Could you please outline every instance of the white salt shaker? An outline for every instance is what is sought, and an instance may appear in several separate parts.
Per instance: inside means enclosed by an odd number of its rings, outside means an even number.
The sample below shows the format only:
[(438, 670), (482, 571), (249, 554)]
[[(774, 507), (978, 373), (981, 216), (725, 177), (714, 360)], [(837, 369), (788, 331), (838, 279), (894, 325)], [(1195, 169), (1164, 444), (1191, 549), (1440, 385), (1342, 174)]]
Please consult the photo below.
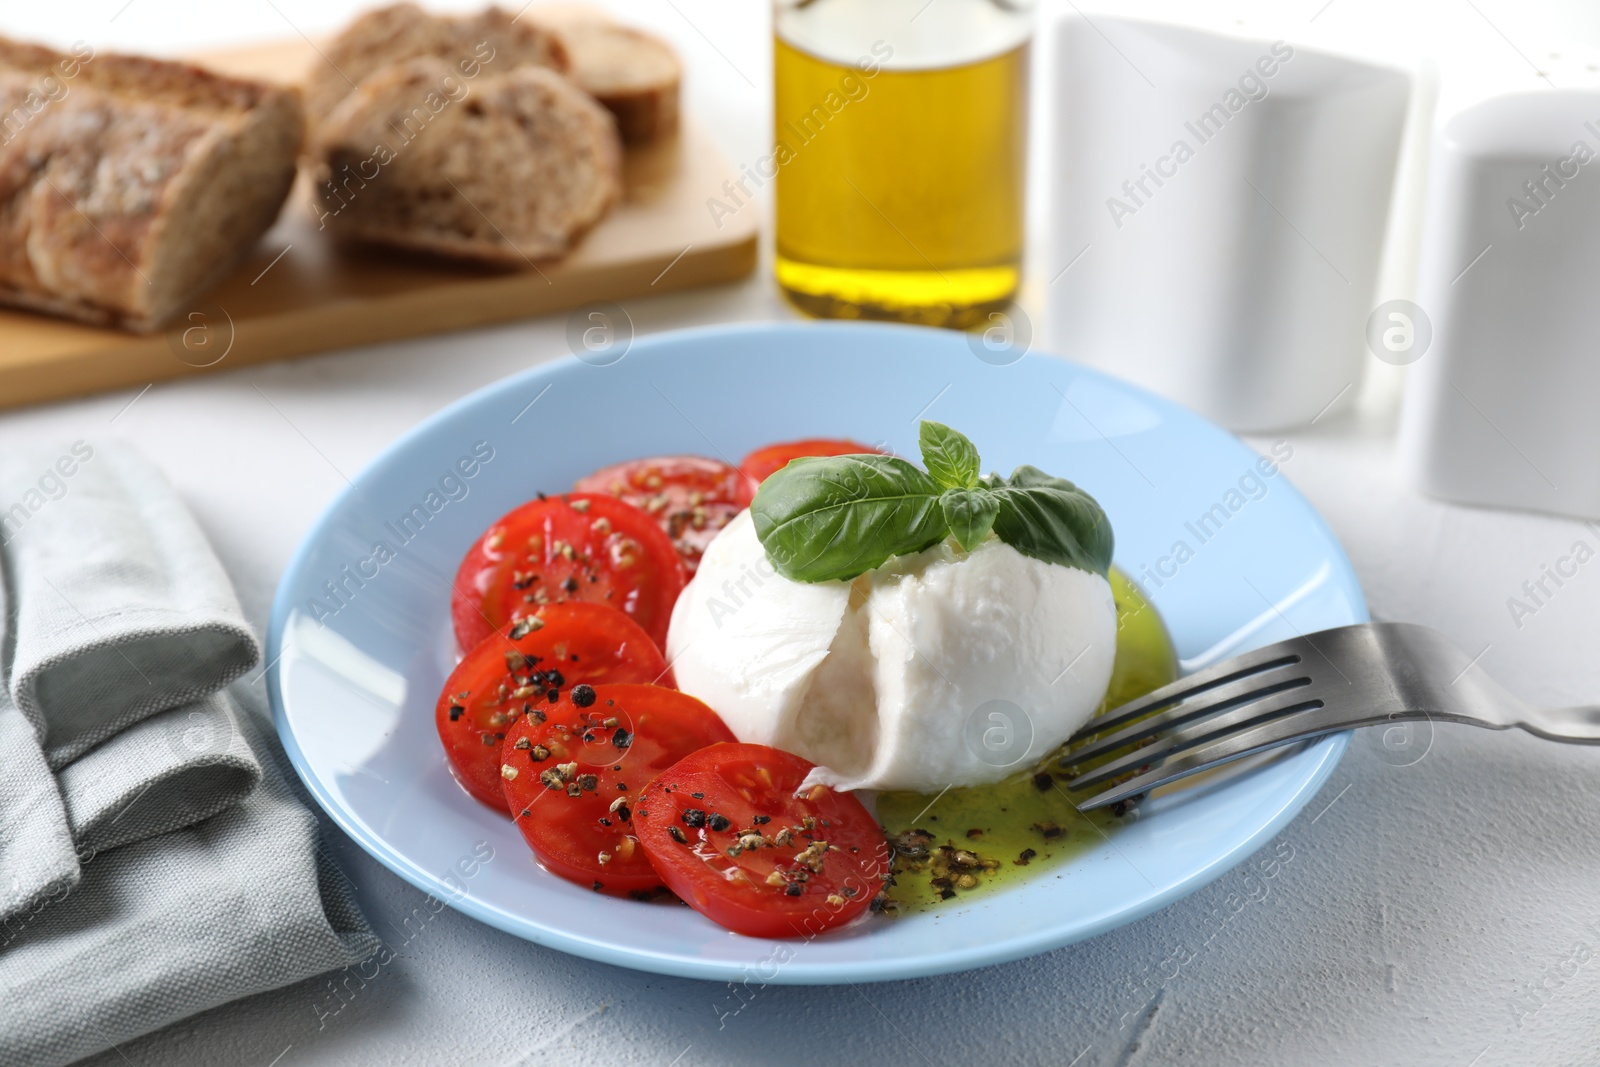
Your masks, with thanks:
[(1600, 91), (1544, 91), (1498, 96), (1463, 110), (1444, 123), (1435, 140), (1418, 296), (1421, 312), (1432, 325), (1432, 342), (1412, 366), (1402, 425), (1402, 452), (1412, 477), (1423, 492), (1454, 501), (1600, 518), (1600, 120)]
[(1267, 39), (1252, 39), (1097, 14), (1062, 19), (1057, 39), (1051, 247), (1046, 299), (1053, 350), (1166, 395), (1237, 431), (1259, 431), (1305, 424), (1357, 389), (1366, 358), (1365, 327), (1372, 307), (1412, 80), (1408, 71)]

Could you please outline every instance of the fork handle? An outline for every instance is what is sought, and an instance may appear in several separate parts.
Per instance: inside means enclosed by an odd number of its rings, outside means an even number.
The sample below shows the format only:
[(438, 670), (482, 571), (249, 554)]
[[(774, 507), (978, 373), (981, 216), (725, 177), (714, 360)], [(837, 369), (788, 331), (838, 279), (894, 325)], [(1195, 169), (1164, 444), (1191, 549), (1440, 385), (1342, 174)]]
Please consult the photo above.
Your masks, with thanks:
[(1600, 744), (1600, 706), (1586, 706), (1555, 708), (1527, 708), (1523, 720), (1517, 724), (1524, 730), (1539, 737), (1558, 742), (1585, 744)]

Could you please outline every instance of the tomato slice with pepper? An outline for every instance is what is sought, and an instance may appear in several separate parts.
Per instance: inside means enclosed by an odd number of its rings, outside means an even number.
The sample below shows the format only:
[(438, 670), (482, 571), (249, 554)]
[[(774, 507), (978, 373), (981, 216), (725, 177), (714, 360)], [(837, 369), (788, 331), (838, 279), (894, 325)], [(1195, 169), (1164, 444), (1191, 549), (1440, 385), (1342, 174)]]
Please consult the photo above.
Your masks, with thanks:
[(576, 482), (576, 492), (609, 494), (650, 513), (667, 533), (692, 575), (709, 541), (746, 505), (738, 500), (740, 477), (738, 469), (717, 460), (694, 456), (664, 456), (622, 462), (596, 471)]
[(573, 494), (539, 498), (512, 510), (488, 528), (467, 553), (458, 570), (452, 601), (452, 615), (458, 643), (464, 651), (548, 603), (593, 602), (616, 608), (636, 621), (658, 646), (664, 647), (672, 607), (688, 576), (673, 544), (648, 513), (606, 494)]
[(672, 684), (670, 671), (658, 647), (638, 625), (618, 610), (598, 604), (575, 602), (540, 606), (537, 613), (513, 625), (508, 634), (492, 634), (473, 648), (449, 675), (436, 706), (436, 725), (454, 776), (471, 796), (498, 811), (504, 811), (500, 757), (502, 742), (517, 721), (544, 708), (566, 688), (581, 683), (607, 682)]
[(651, 782), (633, 810), (633, 823), (642, 847), (666, 886), (709, 919), (737, 933), (758, 937), (809, 936), (850, 921), (865, 911), (884, 885), (889, 863), (888, 843), (877, 821), (854, 795), (817, 785), (795, 795), (813, 765), (797, 756), (762, 745), (736, 744), (707, 748), (690, 755)]
[(795, 458), (866, 454), (882, 454), (882, 449), (848, 440), (813, 438), (770, 445), (754, 451), (745, 456), (740, 465), (737, 501), (741, 507), (749, 506), (761, 482)]
[(503, 798), (525, 839), (545, 867), (561, 877), (610, 895), (649, 895), (663, 884), (639, 845), (630, 807), (643, 784), (694, 751), (734, 740), (733, 734), (710, 708), (692, 696), (659, 686), (628, 684), (574, 685), (556, 703), (522, 719), (510, 730), (500, 751)]

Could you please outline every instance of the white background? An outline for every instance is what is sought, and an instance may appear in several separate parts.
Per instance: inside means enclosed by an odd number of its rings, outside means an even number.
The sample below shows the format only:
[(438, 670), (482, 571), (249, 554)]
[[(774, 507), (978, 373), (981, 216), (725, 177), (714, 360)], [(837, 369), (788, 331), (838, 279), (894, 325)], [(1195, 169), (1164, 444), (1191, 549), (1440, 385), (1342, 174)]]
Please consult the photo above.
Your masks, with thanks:
[[(1440, 726), (1421, 760), (1407, 767), (1372, 734), (1359, 736), (1327, 788), (1279, 839), (1293, 859), (1269, 870), (1247, 865), (1163, 912), (1084, 945), (967, 975), (872, 987), (743, 989), (622, 971), (544, 951), (445, 910), (342, 1009), (319, 980), (228, 1006), (101, 1056), (99, 1064), (520, 1063), (570, 1055), (595, 1064), (1038, 1063), (1092, 1067), (1132, 1064), (1592, 1064), (1600, 1061), (1600, 752)], [(237, 582), (248, 614), (263, 627), (275, 581), (304, 529), (353, 473), (419, 419), (483, 384), (565, 352), (563, 316), (523, 324), (324, 356), (0, 415), (0, 448), (23, 439), (129, 438), (163, 466), (192, 506)], [(1375, 376), (1361, 403), (1287, 437), (1296, 451), (1284, 471), (1321, 509), (1351, 554), (1377, 616), (1438, 626), (1517, 692), (1548, 704), (1600, 701), (1600, 562), (1592, 563), (1519, 628), (1505, 602), (1580, 538), (1600, 547), (1600, 536), (1571, 520), (1460, 508), (1421, 499), (1403, 482), (1393, 459), (1394, 376)], [(1091, 7), (1186, 14), (1214, 25), (1287, 26), (1283, 34), (1432, 59), (1445, 111), (1494, 88), (1532, 87), (1536, 65), (1580, 80), (1600, 39), (1600, 3), (1517, 0), (1348, 0), (1202, 5), (1171, 2)], [(2, 0), (0, 33), (166, 54), (337, 28), (359, 4), (344, 0), (103, 0), (28, 4)], [(770, 46), (763, 0), (642, 0), (610, 6), (672, 38), (687, 57), (687, 110), (714, 130), (734, 162), (762, 156), (769, 134)], [(627, 305), (640, 333), (708, 322), (792, 318), (762, 268), (742, 285)], [(381, 935), (399, 943), (398, 922), (423, 899), (333, 831), (332, 847)], [(1049, 182), (1035, 151), (1035, 234)], [(1030, 278), (1024, 303), (1037, 315), (1042, 285)], [(1073, 5), (1046, 3), (1046, 20)]]

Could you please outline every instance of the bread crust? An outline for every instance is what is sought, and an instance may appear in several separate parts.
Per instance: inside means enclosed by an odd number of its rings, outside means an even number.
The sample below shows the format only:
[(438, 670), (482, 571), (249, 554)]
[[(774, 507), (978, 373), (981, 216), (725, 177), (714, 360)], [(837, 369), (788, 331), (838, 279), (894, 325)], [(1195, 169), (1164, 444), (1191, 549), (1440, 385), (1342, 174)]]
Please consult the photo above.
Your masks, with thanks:
[(447, 16), (434, 15), (408, 1), (369, 11), (351, 22), (314, 60), (306, 78), (306, 105), (313, 127), (327, 118), (364, 80), (390, 66), (415, 58), (435, 57), (454, 67), (457, 77), (476, 78), (481, 73), (501, 73), (515, 66), (534, 65), (565, 73), (570, 61), (563, 43), (552, 31), (529, 20), (522, 20), (494, 5), (471, 15)]
[(367, 79), (321, 125), (314, 147), (321, 222), (342, 238), (518, 267), (568, 252), (578, 237), (600, 220), (622, 192), (622, 149), (611, 115), (559, 73), (526, 65), (464, 85), (465, 92), (434, 110), (426, 102), (452, 70), (443, 60), (427, 57), (401, 63)]
[(612, 111), (625, 144), (646, 144), (674, 134), (678, 130), (682, 71), (676, 51), (665, 40), (639, 29), (617, 23), (599, 9), (583, 5), (540, 5), (529, 9), (523, 18), (550, 29), (563, 43), (569, 57), (568, 77)]
[(0, 38), (0, 303), (143, 332), (157, 330), (234, 267), (275, 220), (291, 186), (304, 123), (296, 90), (216, 74), (194, 66), (134, 56), (66, 53)]

